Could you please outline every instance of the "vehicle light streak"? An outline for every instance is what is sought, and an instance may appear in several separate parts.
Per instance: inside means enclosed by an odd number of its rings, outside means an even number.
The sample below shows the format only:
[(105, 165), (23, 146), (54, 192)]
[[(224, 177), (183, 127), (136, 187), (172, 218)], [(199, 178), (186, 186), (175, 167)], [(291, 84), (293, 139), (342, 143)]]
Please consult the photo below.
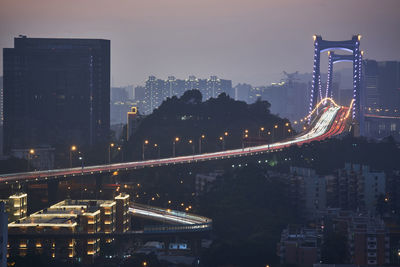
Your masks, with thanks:
[[(293, 145), (300, 145), (314, 141), (321, 140), (339, 134), (345, 130), (345, 125), (349, 116), (353, 100), (349, 108), (345, 107), (341, 107), (334, 102), (331, 98), (325, 98), (320, 101), (315, 109), (311, 112), (309, 116), (316, 112), (316, 109), (322, 105), (324, 101), (329, 101), (332, 105), (324, 108), (318, 117), (318, 120), (308, 127), (308, 130), (299, 135), (283, 141), (251, 147), (207, 153), (185, 156), (130, 162), (117, 163), (93, 166), (88, 166), (82, 169), (81, 167), (31, 172), (6, 174), (0, 175), (0, 183), (14, 183), (52, 179), (64, 178), (70, 176), (98, 174), (104, 172), (108, 172), (112, 173), (116, 171), (134, 169), (146, 167), (151, 167), (164, 166), (172, 164), (187, 163), (208, 160), (225, 159), (231, 157), (252, 155), (255, 153), (262, 153), (274, 151)], [(338, 131), (334, 131), (336, 126)]]

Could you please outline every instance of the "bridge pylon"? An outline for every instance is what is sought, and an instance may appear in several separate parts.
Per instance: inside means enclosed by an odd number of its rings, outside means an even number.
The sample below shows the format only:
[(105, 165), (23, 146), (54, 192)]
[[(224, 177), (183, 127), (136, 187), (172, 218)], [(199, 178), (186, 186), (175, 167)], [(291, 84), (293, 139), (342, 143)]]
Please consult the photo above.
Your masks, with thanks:
[[(352, 75), (353, 79), (353, 104), (351, 114), (353, 120), (358, 122), (362, 121), (362, 106), (360, 94), (361, 94), (362, 72), (362, 53), (360, 50), (360, 43), (361, 35), (353, 35), (351, 40), (339, 41), (331, 41), (323, 40), (320, 35), (313, 35), (314, 43), (314, 53), (313, 76), (310, 97), (309, 113), (311, 113), (319, 101), (324, 98), (332, 96), (332, 87), (333, 63), (347, 61), (353, 63), (353, 71)], [(320, 58), (321, 53), (326, 51), (330, 52), (329, 53), (328, 79), (325, 94), (323, 96), (321, 85)], [(353, 53), (350, 55), (339, 55), (334, 53), (333, 50), (342, 50)]]

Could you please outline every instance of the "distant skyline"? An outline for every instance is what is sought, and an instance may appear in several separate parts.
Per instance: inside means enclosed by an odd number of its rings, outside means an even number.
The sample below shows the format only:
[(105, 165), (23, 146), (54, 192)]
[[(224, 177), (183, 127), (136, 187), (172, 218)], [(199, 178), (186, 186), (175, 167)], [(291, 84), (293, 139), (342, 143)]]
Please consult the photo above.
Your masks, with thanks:
[[(150, 74), (164, 79), (171, 74), (182, 79), (192, 75), (203, 78), (213, 75), (232, 80), (234, 84), (246, 82), (256, 86), (280, 80), (284, 70), (288, 72), (312, 72), (313, 48), (312, 34), (320, 34), (326, 40), (345, 40), (358, 33), (362, 34), (361, 47), (365, 52), (365, 58), (380, 60), (400, 60), (400, 32), (397, 28), (400, 24), (400, 0), (338, 0), (334, 1), (316, 0), (283, 0), (279, 1), (253, 0), (246, 1), (238, 0), (197, 0), (87, 0), (83, 1), (41, 0), (30, 1), (0, 0), (0, 48), (13, 47), (13, 39), (21, 34), (29, 37), (60, 38), (102, 38), (111, 40), (111, 78), (113, 86), (136, 85), (143, 84)], [(3, 68), (1, 63), (0, 73), (2, 76)], [(343, 63), (342, 67), (351, 67)], [(0, 60), (3, 60), (2, 50)]]

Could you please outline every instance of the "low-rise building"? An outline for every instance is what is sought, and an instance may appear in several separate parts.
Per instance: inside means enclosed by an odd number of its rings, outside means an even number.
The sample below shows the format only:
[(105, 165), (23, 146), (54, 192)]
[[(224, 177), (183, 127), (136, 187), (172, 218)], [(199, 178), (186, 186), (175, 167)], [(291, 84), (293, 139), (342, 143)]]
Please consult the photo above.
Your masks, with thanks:
[[(93, 263), (94, 258), (100, 254), (101, 247), (103, 243), (111, 243), (114, 239), (109, 237), (102, 239), (95, 235), (91, 238), (90, 234), (109, 234), (114, 232), (118, 229), (117, 225), (122, 225), (123, 232), (128, 231), (130, 224), (128, 211), (129, 207), (129, 195), (125, 194), (121, 194), (113, 200), (75, 200), (67, 199), (53, 205), (46, 209), (37, 212), (9, 224), (8, 228), (13, 237), (9, 242), (9, 254), (25, 256), (29, 250), (40, 253), (50, 253), (50, 256), (62, 259), (72, 259), (76, 256), (82, 258), (83, 262), (88, 263)], [(74, 238), (73, 234), (89, 234), (84, 238)], [(26, 234), (36, 234), (37, 238), (26, 239)], [(66, 238), (55, 238), (60, 234), (65, 234)], [(123, 210), (118, 210), (118, 205), (122, 206)], [(21, 238), (17, 237), (21, 234)]]
[(5, 209), (8, 215), (8, 222), (12, 222), (19, 219), (23, 218), (27, 216), (27, 194), (22, 192), (20, 192), (12, 195), (5, 199), (0, 200), (0, 201), (4, 202), (5, 206)]
[(280, 243), (278, 243), (278, 255), (280, 259), (281, 264), (293, 264), (299, 266), (312, 266), (312, 264), (319, 262), (320, 258), (322, 238), (322, 234), (320, 230), (317, 229), (303, 228), (296, 226), (290, 226), (282, 231)]

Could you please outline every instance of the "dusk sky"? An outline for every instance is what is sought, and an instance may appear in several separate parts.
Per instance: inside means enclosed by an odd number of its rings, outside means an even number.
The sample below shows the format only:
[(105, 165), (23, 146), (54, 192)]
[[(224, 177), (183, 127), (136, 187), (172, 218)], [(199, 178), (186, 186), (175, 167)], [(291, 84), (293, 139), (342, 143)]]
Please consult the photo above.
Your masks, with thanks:
[[(257, 0), (79, 0), (0, 0), (0, 48), (13, 47), (13, 38), (21, 34), (31, 37), (84, 38), (102, 38), (111, 40), (111, 73), (113, 85), (143, 84), (150, 74), (165, 79), (169, 74), (183, 79), (191, 75), (204, 78), (214, 74), (226, 79), (232, 79), (234, 84), (245, 82), (254, 85), (261, 85), (280, 80), (284, 70), (288, 72), (312, 72), (313, 48), (312, 34), (316, 33), (329, 40), (341, 40), (350, 39), (353, 34), (362, 34), (361, 47), (365, 52), (365, 57), (378, 60), (400, 60), (400, 0), (394, 0), (281, 0), (277, 1)], [(0, 73), (4, 70), (1, 64)], [(3, 59), (1, 50), (0, 61)]]

